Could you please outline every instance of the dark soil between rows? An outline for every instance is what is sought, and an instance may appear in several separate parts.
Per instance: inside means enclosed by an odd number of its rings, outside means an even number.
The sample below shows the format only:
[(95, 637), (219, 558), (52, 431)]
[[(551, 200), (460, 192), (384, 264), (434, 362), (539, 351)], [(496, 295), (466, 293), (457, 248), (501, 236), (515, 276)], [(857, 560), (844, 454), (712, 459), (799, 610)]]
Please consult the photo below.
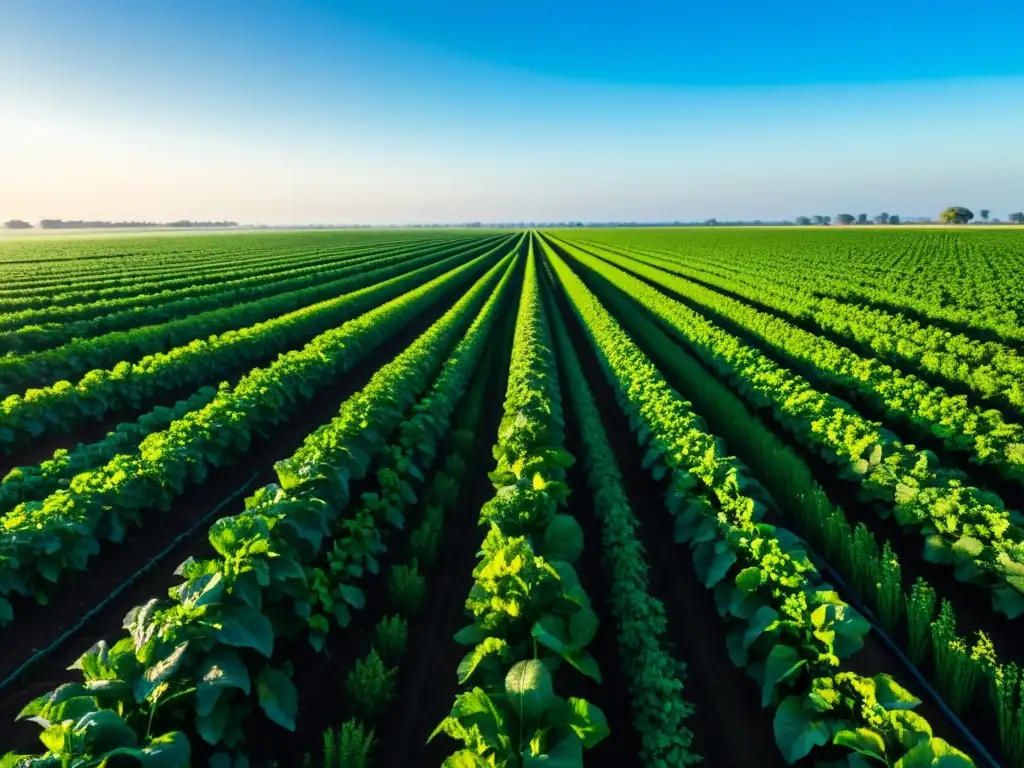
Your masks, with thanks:
[[(0, 677), (6, 677), (35, 653), (72, 628), (118, 586), (142, 569), (152, 566), (154, 557), (194, 521), (204, 516), (258, 471), (250, 489), (274, 480), (273, 463), (292, 454), (308, 434), (333, 417), (344, 400), (363, 386), (382, 365), (391, 360), (449, 308), (447, 303), (437, 303), (388, 341), (371, 351), (366, 358), (327, 387), (288, 422), (278, 427), (270, 438), (255, 438), (249, 450), (233, 466), (213, 470), (207, 483), (190, 488), (167, 513), (155, 512), (151, 524), (132, 532), (121, 545), (105, 544), (101, 553), (92, 559), (85, 574), (68, 574), (46, 607), (22, 599), (15, 604), (15, 622), (0, 633), (4, 653), (0, 662)], [(64, 670), (87, 648), (100, 639), (113, 639), (119, 634), (122, 618), (131, 608), (152, 597), (166, 595), (166, 589), (178, 582), (172, 568), (188, 557), (213, 556), (206, 537), (207, 526), (203, 526), (176, 546), (156, 568), (142, 577), (85, 622), (61, 646), (0, 693), (0, 722), (11, 723), (28, 700), (69, 680), (73, 676)], [(39, 728), (32, 723), (19, 723), (12, 729), (11, 744), (24, 749), (36, 749)], [(223, 515), (233, 514), (241, 509), (241, 502), (224, 507)]]

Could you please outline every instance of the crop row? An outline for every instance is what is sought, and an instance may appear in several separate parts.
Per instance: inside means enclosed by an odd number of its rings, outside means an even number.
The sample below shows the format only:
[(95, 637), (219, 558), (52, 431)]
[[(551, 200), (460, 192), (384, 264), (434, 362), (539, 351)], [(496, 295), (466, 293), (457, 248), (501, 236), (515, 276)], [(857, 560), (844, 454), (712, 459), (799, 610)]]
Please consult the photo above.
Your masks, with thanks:
[[(368, 309), (471, 259), (476, 253), (471, 251), (439, 260), (410, 271), (405, 263), (396, 264), (375, 273), (376, 284), (355, 290), (248, 327), (196, 340), (167, 352), (148, 355), (133, 363), (122, 362), (109, 369), (91, 371), (75, 384), (65, 381), (40, 389), (30, 389), (22, 395), (10, 395), (0, 403), (0, 448), (9, 453), (16, 447), (46, 433), (71, 429), (88, 419), (96, 419), (125, 408), (139, 408), (164, 393), (205, 384), (241, 367), (253, 365), (298, 343), (302, 343)], [(349, 278), (355, 286), (365, 285), (365, 276), (358, 274)], [(486, 253), (495, 253), (501, 248), (500, 244)]]
[(186, 486), (204, 481), (210, 468), (228, 463), (244, 453), (254, 437), (293, 417), (316, 392), (330, 385), (377, 345), (395, 334), (428, 307), (463, 291), (467, 282), (494, 263), (497, 255), (485, 254), (383, 304), (379, 291), (367, 301), (373, 308), (310, 341), (304, 348), (281, 355), (276, 361), (243, 377), (233, 389), (221, 390), (210, 404), (171, 423), (167, 429), (149, 435), (139, 446), (138, 453), (118, 455), (101, 468), (75, 476), (67, 489), (55, 492), (41, 502), (25, 502), (0, 518), (0, 595), (13, 592), (30, 596), (42, 589), (44, 580), (54, 582), (64, 569), (80, 569), (99, 548), (100, 539), (120, 541), (128, 525), (142, 525), (145, 510), (166, 510)]
[(555, 693), (552, 672), (566, 663), (579, 672), (600, 682), (600, 670), (587, 648), (597, 631), (598, 619), (572, 565), (583, 550), (583, 532), (573, 517), (558, 511), (568, 496), (563, 470), (573, 459), (563, 448), (564, 426), (555, 354), (540, 291), (532, 237), (516, 323), (503, 416), (494, 450), (497, 466), (490, 476), (498, 492), (481, 510), (480, 522), (488, 528), (465, 607), (472, 622), (456, 634), (456, 641), (470, 648), (458, 668), (458, 681), (466, 689), (457, 695), (450, 713), (435, 730), (434, 736), (442, 732), (465, 745), (445, 761), (449, 765), (480, 766), (538, 764), (582, 765), (583, 750), (596, 744), (609, 732), (602, 711), (582, 698), (561, 697)]
[(713, 589), (720, 612), (731, 624), (729, 655), (763, 686), (762, 704), (775, 710), (775, 739), (788, 762), (796, 762), (827, 743), (867, 755), (888, 765), (924, 766), (941, 757), (947, 765), (973, 765), (967, 757), (934, 735), (926, 720), (911, 710), (921, 702), (886, 674), (865, 677), (849, 670), (848, 661), (862, 646), (870, 625), (820, 578), (798, 538), (782, 528), (759, 522), (775, 503), (737, 460), (724, 454), (722, 443), (708, 433), (702, 419), (680, 398), (589, 289), (555, 252), (545, 249), (624, 412), (646, 451), (645, 466), (656, 479), (672, 478), (665, 504), (676, 519), (677, 541), (689, 545), (698, 575), (708, 589)]
[[(22, 714), (42, 719), (45, 760), (104, 759), (118, 754), (135, 756), (144, 765), (178, 768), (189, 764), (191, 738), (179, 730), (153, 735), (167, 727), (181, 728), (218, 749), (212, 765), (238, 765), (232, 755), (242, 749), (245, 720), (257, 709), (276, 724), (294, 730), (299, 703), (298, 693), (279, 652), (318, 624), (308, 620), (319, 597), (312, 569), (329, 562), (343, 563), (338, 591), (344, 605), (359, 609), (366, 600), (356, 584), (371, 569), (383, 545), (374, 515), (348, 515), (350, 481), (366, 476), (369, 461), (403, 420), (405, 411), (428, 386), (452, 349), (462, 360), (454, 365), (471, 372), (512, 273), (512, 255), (491, 267), (455, 305), (392, 362), (382, 367), (362, 390), (345, 401), (338, 416), (312, 434), (292, 458), (279, 465), (281, 485), (269, 485), (247, 499), (245, 512), (215, 522), (209, 536), (217, 557), (186, 561), (179, 570), (185, 580), (164, 602), (154, 599), (132, 611), (124, 622), (129, 634), (111, 647), (103, 643), (86, 653), (75, 667), (82, 671), (83, 682), (65, 685), (31, 703)], [(446, 395), (433, 398), (444, 411), (453, 385), (465, 386), (465, 375), (443, 378)], [(347, 611), (331, 610), (331, 621), (344, 626)]]
[(845, 402), (814, 390), (803, 378), (779, 365), (681, 303), (671, 299), (639, 279), (599, 259), (569, 246), (565, 251), (607, 290), (624, 290), (675, 333), (755, 407), (771, 407), (781, 425), (800, 442), (840, 469), (842, 478), (859, 483), (863, 498), (885, 504), (901, 525), (918, 529), (925, 540), (925, 558), (935, 562), (956, 563), (956, 577), (992, 588), (994, 607), (1012, 617), (1024, 613), (1024, 540), (1015, 514), (1005, 509), (997, 495), (967, 485), (961, 474), (939, 466), (934, 454), (904, 445), (892, 433), (867, 421)]
[(297, 280), (289, 280), (265, 286), (254, 296), (218, 295), (206, 312), (202, 306), (194, 306), (186, 316), (156, 325), (133, 326), (126, 330), (89, 336), (67, 328), (78, 324), (70, 323), (59, 327), (61, 333), (68, 332), (74, 340), (55, 349), (25, 355), (0, 358), (0, 377), (7, 392), (22, 392), (31, 387), (60, 380), (69, 380), (88, 371), (110, 367), (121, 361), (137, 359), (149, 354), (159, 353), (204, 337), (264, 321), (372, 284), (388, 274), (387, 268), (404, 266), (406, 271), (429, 264), (444, 257), (475, 249), (451, 249), (372, 256), (347, 261), (339, 268), (328, 267)]

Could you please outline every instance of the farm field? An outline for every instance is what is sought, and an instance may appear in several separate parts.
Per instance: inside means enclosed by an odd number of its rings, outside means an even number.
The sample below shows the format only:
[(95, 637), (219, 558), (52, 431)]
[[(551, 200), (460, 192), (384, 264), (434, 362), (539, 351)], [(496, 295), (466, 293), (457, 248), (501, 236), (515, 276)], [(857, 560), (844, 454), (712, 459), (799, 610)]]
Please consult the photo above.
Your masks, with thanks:
[(273, 766), (771, 766), (904, 768), (1024, 765), (1024, 388), (1024, 230), (855, 228), (393, 230), (6, 240), (0, 243), (0, 748), (0, 766), (268, 767)]

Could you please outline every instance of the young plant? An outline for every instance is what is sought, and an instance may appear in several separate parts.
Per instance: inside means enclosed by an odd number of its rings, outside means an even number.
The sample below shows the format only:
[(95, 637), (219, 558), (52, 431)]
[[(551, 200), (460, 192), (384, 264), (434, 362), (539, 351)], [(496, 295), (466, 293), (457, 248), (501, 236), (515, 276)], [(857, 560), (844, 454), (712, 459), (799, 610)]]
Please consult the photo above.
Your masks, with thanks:
[(411, 616), (418, 614), (422, 608), (426, 595), (426, 587), (425, 578), (419, 573), (417, 560), (413, 560), (407, 565), (396, 565), (391, 568), (388, 585), (390, 596), (393, 604), (400, 613)]
[(895, 632), (905, 608), (904, 595), (902, 591), (902, 578), (901, 567), (898, 559), (892, 551), (890, 544), (886, 542), (884, 546), (878, 570), (878, 580), (876, 584), (876, 605), (880, 620), (884, 628), (890, 632)]
[(1020, 667), (1016, 664), (1011, 663), (990, 670), (990, 690), (997, 717), (998, 728), (1003, 754), (1009, 764), (1018, 765), (1024, 763), (1024, 689)]
[(407, 645), (408, 635), (408, 626), (406, 620), (399, 615), (382, 618), (376, 627), (373, 644), (384, 662), (391, 664), (396, 664), (404, 654)]
[(393, 695), (394, 689), (394, 679), (397, 673), (397, 668), (385, 666), (376, 649), (372, 649), (365, 660), (358, 660), (346, 679), (346, 690), (351, 708), (369, 721), (373, 721)]
[(965, 641), (957, 635), (955, 614), (950, 603), (943, 599), (939, 617), (931, 626), (937, 681), (941, 691), (953, 710), (962, 714), (971, 702), (976, 681), (978, 668)]
[(911, 593), (907, 600), (908, 654), (911, 660), (917, 665), (922, 664), (927, 657), (931, 636), (931, 624), (935, 614), (936, 598), (936, 593), (923, 579), (918, 578), (912, 588)]

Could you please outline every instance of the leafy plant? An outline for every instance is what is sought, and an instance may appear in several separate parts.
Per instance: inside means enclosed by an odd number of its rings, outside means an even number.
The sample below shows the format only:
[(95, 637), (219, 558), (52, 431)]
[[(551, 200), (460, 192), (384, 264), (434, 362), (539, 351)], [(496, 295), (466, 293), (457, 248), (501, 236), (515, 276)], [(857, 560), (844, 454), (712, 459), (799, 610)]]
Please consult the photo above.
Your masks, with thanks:
[(408, 637), (408, 626), (406, 620), (399, 615), (381, 618), (375, 629), (373, 644), (381, 657), (386, 663), (396, 664), (405, 653)]
[(348, 674), (345, 685), (350, 707), (368, 721), (373, 721), (393, 696), (397, 667), (386, 667), (376, 649), (371, 649), (367, 657), (356, 662), (355, 666)]
[(388, 588), (391, 601), (398, 611), (406, 615), (414, 616), (421, 612), (426, 596), (426, 584), (425, 577), (418, 571), (418, 563), (414, 560), (408, 564), (391, 566), (388, 582)]
[(931, 644), (931, 629), (935, 611), (937, 598), (935, 592), (920, 576), (915, 582), (907, 599), (908, 655), (915, 664), (921, 665), (927, 657), (929, 648)]

